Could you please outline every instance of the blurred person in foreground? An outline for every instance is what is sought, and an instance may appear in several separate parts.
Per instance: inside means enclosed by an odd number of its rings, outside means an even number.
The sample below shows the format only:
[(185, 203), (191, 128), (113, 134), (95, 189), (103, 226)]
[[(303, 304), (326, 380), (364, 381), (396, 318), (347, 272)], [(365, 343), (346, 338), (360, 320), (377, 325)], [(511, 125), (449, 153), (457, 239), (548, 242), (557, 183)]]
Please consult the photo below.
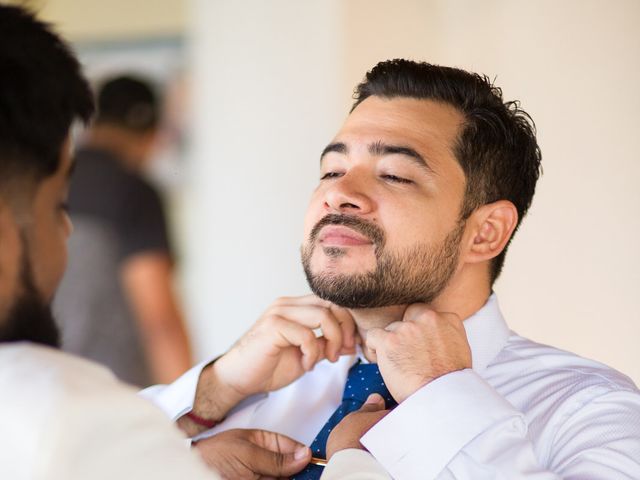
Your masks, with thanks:
[[(361, 448), (361, 461), (376, 459), (396, 480), (431, 479), (640, 479), (640, 392), (629, 378), (602, 364), (523, 338), (509, 329), (492, 288), (501, 271), (509, 243), (532, 202), (542, 159), (532, 121), (516, 102), (505, 102), (500, 91), (486, 77), (459, 69), (398, 59), (378, 63), (356, 88), (355, 103), (340, 130), (321, 154), (319, 182), (311, 197), (305, 220), (302, 263), (314, 296), (279, 298), (230, 350), (215, 361), (195, 367), (173, 385), (153, 387), (144, 392), (196, 439), (232, 428), (263, 428), (285, 434), (312, 447), (314, 456), (332, 458), (336, 449)], [(367, 412), (350, 413), (373, 393), (381, 394)], [(294, 479), (317, 479), (322, 470), (314, 463)], [(354, 318), (361, 341), (356, 354), (340, 355), (355, 346), (350, 318)], [(212, 429), (193, 422), (189, 411), (210, 422)], [(254, 366), (249, 376), (240, 374), (250, 361)]]
[(159, 131), (160, 113), (159, 99), (149, 82), (132, 76), (119, 76), (105, 80), (97, 91), (97, 115), (75, 154), (76, 167), (68, 201), (75, 232), (69, 241), (70, 261), (54, 304), (54, 312), (62, 327), (62, 346), (64, 350), (103, 363), (124, 381), (141, 386), (174, 380), (191, 366), (190, 346), (173, 285), (173, 262), (164, 209), (159, 195), (142, 174), (152, 156)]
[[(308, 448), (282, 435), (258, 430), (233, 430), (196, 443), (193, 451), (180, 433), (157, 408), (135, 394), (135, 390), (120, 381), (104, 367), (58, 350), (59, 334), (49, 306), (66, 264), (66, 240), (72, 229), (66, 210), (66, 197), (73, 165), (68, 131), (75, 120), (88, 121), (93, 109), (92, 95), (77, 62), (62, 40), (25, 10), (0, 4), (0, 406), (0, 478), (10, 480), (141, 479), (217, 479), (219, 475), (207, 469), (203, 459), (227, 479), (273, 478), (291, 475), (304, 467), (311, 456)], [(362, 478), (339, 474), (331, 463), (325, 473), (325, 479)]]

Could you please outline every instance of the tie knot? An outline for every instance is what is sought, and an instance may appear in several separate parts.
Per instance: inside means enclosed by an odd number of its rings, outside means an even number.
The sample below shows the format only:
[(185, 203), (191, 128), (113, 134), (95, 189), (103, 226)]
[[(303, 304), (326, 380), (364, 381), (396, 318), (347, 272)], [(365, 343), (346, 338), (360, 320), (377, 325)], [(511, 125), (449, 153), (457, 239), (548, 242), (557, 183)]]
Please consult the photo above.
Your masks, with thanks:
[(356, 402), (360, 406), (365, 402), (368, 396), (374, 393), (380, 394), (385, 399), (386, 408), (391, 408), (397, 405), (388, 390), (381, 375), (377, 364), (366, 364), (359, 361), (349, 371), (347, 380), (343, 396), (343, 400)]

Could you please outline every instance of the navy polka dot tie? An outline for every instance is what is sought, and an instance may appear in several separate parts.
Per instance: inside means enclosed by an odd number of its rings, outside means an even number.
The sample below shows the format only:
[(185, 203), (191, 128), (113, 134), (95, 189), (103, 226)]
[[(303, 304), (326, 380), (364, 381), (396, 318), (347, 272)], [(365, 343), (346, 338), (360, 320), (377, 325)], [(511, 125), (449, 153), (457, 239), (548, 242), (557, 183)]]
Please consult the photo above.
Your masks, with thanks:
[[(386, 387), (379, 370), (377, 364), (365, 364), (358, 361), (349, 371), (341, 405), (337, 409), (318, 434), (311, 445), (312, 455), (319, 458), (326, 458), (326, 443), (329, 435), (334, 427), (348, 414), (359, 409), (371, 393), (378, 393), (384, 398), (387, 409), (394, 408), (397, 404)], [(319, 479), (323, 470), (320, 466), (309, 464), (304, 470), (290, 479), (295, 480), (304, 480)]]

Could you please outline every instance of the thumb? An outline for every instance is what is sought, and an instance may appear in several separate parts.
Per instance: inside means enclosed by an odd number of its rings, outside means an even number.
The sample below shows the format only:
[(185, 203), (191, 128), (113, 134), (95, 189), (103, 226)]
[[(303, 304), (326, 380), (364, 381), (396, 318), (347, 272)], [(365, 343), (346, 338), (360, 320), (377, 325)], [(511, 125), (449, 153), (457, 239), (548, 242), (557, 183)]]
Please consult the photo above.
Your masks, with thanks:
[(364, 339), (363, 346), (368, 351), (369, 357), (373, 362), (379, 363), (379, 357), (381, 356), (378, 351), (382, 349), (385, 338), (390, 333), (380, 328), (371, 328), (366, 334), (366, 338)]
[(308, 447), (286, 436), (277, 433), (260, 430), (252, 430), (251, 440), (253, 445), (251, 458), (246, 462), (253, 472), (262, 475), (276, 477), (288, 477), (302, 470), (309, 463), (311, 456), (311, 452)]
[(369, 349), (376, 350), (380, 347), (388, 333), (384, 330), (380, 328), (372, 328), (366, 333), (365, 344)]
[(373, 412), (380, 411), (385, 409), (385, 402), (384, 398), (380, 395), (376, 393), (369, 395), (369, 396), (363, 405), (359, 410), (361, 412)]

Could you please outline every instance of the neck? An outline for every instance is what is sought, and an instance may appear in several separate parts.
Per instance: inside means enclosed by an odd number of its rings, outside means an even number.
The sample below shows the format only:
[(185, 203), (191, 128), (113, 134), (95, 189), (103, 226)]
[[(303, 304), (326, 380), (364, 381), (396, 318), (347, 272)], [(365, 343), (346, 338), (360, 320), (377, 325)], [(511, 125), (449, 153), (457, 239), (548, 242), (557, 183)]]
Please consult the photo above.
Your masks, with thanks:
[[(427, 307), (437, 312), (455, 313), (458, 317), (464, 321), (483, 307), (491, 293), (491, 288), (486, 281), (477, 281), (476, 275), (457, 275), (450, 283), (443, 292), (436, 297)], [(367, 331), (374, 328), (385, 328), (392, 323), (403, 320), (404, 313), (409, 305), (404, 304), (370, 309), (352, 309), (350, 312), (355, 321), (359, 335), (362, 341), (363, 353), (369, 361), (372, 357), (366, 346)]]

